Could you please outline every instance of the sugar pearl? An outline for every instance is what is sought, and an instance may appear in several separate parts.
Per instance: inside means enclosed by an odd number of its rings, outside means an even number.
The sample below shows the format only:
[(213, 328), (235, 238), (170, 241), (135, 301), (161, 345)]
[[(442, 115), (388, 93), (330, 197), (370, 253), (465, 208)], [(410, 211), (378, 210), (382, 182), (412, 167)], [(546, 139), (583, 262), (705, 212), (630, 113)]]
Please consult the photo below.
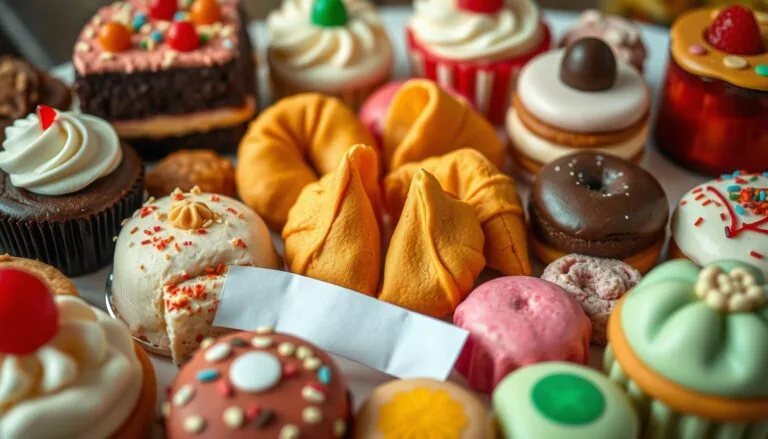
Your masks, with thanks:
[(243, 426), (245, 421), (245, 416), (243, 410), (238, 407), (230, 407), (224, 411), (223, 416), (223, 420), (225, 424), (230, 428), (235, 429), (239, 428)]
[(183, 425), (184, 430), (189, 433), (196, 434), (201, 432), (205, 429), (206, 425), (205, 421), (202, 417), (198, 416), (190, 416), (184, 420)]

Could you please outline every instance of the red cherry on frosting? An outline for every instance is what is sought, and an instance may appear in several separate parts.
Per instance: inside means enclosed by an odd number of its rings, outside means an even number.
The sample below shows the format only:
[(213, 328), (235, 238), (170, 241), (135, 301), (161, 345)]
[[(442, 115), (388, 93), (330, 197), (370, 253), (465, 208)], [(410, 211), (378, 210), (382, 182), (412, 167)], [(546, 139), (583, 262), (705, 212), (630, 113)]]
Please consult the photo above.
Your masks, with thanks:
[(175, 50), (182, 52), (192, 51), (200, 46), (200, 40), (194, 25), (187, 21), (178, 21), (173, 23), (172, 23), (167, 32), (166, 39), (171, 47)]
[(178, 0), (150, 0), (149, 7), (149, 14), (152, 19), (171, 21), (178, 9)]
[(50, 127), (54, 121), (57, 115), (57, 111), (53, 108), (49, 106), (43, 105), (38, 105), (36, 111), (38, 116), (39, 122), (43, 131)]
[(734, 5), (723, 9), (717, 16), (706, 32), (706, 39), (714, 47), (724, 52), (735, 55), (757, 55), (766, 52), (759, 26), (753, 12), (749, 9), (739, 5)]
[(56, 334), (58, 327), (58, 309), (51, 293), (45, 284), (37, 277), (24, 271), (13, 269), (0, 269), (0, 353), (21, 356), (31, 354), (51, 340)]
[(501, 10), (505, 4), (505, 0), (458, 0), (458, 5), (459, 9), (469, 12), (488, 14), (495, 13)]

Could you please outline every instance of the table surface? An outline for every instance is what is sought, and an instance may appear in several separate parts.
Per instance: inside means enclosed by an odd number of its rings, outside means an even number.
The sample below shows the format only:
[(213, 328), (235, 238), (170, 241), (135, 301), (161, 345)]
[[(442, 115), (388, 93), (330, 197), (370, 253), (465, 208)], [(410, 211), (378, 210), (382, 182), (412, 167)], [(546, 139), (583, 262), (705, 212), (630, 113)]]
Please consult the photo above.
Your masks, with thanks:
[[(670, 203), (673, 207), (686, 191), (706, 180), (706, 178), (681, 168), (659, 153), (652, 140), (648, 146), (642, 165), (656, 176), (666, 190)], [(646, 66), (646, 74), (654, 102), (654, 112), (667, 59), (668, 34), (666, 29), (659, 27), (642, 25), (643, 36), (650, 53)], [(359, 407), (374, 387), (391, 379), (389, 376), (345, 359), (336, 357), (348, 380), (353, 393), (355, 406)], [(391, 7), (380, 10), (382, 17), (386, 24), (396, 50), (397, 62), (395, 76), (399, 78), (409, 77), (403, 30), (411, 9), (403, 7)], [(103, 309), (105, 280), (112, 267), (107, 267), (95, 273), (74, 279), (83, 297), (91, 303)], [(153, 356), (152, 360), (157, 372), (159, 397), (163, 397), (165, 387), (169, 385), (178, 370), (167, 359)], [(561, 35), (576, 19), (576, 14), (564, 12), (547, 12), (546, 17), (556, 35)], [(249, 29), (257, 44), (259, 56), (263, 58), (264, 52), (265, 31), (262, 22), (254, 22)], [(56, 75), (70, 81), (74, 75), (71, 65), (61, 65), (51, 71)], [(602, 353), (600, 349), (593, 347), (590, 365), (598, 367)], [(261, 90), (267, 90), (266, 71), (260, 71)], [(522, 197), (527, 197), (528, 187), (524, 182), (520, 182), (519, 186)], [(265, 93), (260, 98), (263, 109), (270, 101), (270, 96)], [(454, 372), (451, 379), (461, 383), (463, 379)], [(155, 432), (156, 437), (162, 437), (158, 427)], [(263, 67), (267, 63), (260, 63)]]

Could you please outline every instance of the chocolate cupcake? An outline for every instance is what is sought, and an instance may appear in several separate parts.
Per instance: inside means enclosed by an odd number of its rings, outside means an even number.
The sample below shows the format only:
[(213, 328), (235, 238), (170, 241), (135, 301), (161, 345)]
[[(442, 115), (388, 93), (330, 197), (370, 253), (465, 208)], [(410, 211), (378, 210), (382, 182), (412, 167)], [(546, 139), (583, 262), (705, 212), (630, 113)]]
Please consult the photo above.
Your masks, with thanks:
[(113, 238), (117, 235), (122, 222), (141, 206), (143, 198), (144, 168), (137, 154), (129, 147), (120, 143), (114, 130), (106, 121), (92, 116), (67, 112), (58, 112), (49, 107), (38, 107), (38, 113), (16, 121), (5, 130), (6, 139), (0, 152), (0, 251), (16, 256), (36, 259), (54, 266), (70, 277), (94, 271), (110, 263), (114, 250)]
[(14, 120), (24, 117), (33, 112), (38, 105), (48, 105), (55, 108), (69, 109), (72, 103), (72, 94), (68, 87), (62, 82), (41, 71), (27, 61), (9, 56), (2, 56), (0, 60), (0, 142), (5, 141), (4, 132), (5, 128), (11, 125)]

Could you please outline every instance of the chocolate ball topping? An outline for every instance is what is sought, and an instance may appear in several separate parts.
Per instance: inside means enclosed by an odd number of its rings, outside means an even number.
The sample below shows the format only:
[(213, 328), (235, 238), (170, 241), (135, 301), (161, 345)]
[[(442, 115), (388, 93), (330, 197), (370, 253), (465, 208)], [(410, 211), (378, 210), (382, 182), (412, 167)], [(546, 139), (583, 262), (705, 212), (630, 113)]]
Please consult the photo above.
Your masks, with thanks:
[(617, 65), (615, 55), (607, 43), (600, 39), (591, 37), (587, 37), (576, 41), (566, 48), (560, 67), (560, 79), (569, 86), (578, 90), (590, 92), (602, 91), (612, 88), (617, 79)]

